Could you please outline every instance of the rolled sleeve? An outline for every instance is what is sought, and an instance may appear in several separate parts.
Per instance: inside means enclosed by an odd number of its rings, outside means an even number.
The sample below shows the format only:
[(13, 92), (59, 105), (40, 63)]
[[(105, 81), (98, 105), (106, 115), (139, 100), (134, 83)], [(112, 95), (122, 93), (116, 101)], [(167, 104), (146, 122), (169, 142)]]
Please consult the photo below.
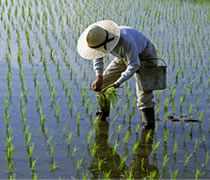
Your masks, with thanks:
[(103, 58), (101, 58), (93, 60), (93, 68), (96, 74), (96, 77), (98, 75), (102, 75), (103, 73), (104, 65)]

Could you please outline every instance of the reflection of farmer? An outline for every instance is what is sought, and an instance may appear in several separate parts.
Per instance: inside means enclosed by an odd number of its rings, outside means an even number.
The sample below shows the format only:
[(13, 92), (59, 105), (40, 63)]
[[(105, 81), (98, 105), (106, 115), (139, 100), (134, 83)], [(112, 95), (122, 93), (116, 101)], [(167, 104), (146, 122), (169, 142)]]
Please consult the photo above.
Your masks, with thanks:
[[(123, 26), (119, 26), (114, 22), (110, 20), (104, 20), (95, 23), (89, 26), (81, 35), (78, 41), (78, 51), (81, 56), (86, 59), (93, 59), (94, 69), (96, 73), (96, 79), (92, 86), (95, 91), (99, 91), (106, 87), (111, 87), (118, 88), (122, 84), (129, 79), (135, 74), (136, 80), (137, 106), (142, 112), (142, 121), (146, 128), (154, 128), (155, 124), (154, 119), (154, 107), (155, 103), (152, 101), (153, 97), (153, 91), (141, 91), (139, 80), (138, 71), (141, 66), (152, 66), (156, 65), (157, 52), (154, 46), (149, 39), (148, 39), (140, 32), (130, 27)], [(106, 70), (103, 73), (103, 57), (109, 53), (115, 56), (114, 60), (110, 63)], [(105, 117), (110, 114), (101, 112), (102, 116)]]
[(152, 151), (153, 135), (154, 134), (153, 130), (143, 129), (142, 130), (141, 139), (140, 139), (136, 152), (133, 156), (133, 160), (130, 166), (130, 171), (132, 171), (134, 179), (141, 179), (145, 177), (150, 175), (152, 172), (153, 176), (152, 177), (156, 179), (159, 175), (159, 170), (157, 166), (149, 164), (149, 156)]
[[(105, 173), (110, 172), (110, 178), (118, 178), (122, 175), (124, 170), (128, 168), (125, 166), (121, 168), (119, 168), (120, 164), (120, 157), (117, 153), (113, 153), (113, 148), (108, 144), (109, 128), (109, 122), (107, 121), (99, 121), (98, 124), (98, 128), (96, 128), (96, 134), (94, 144), (95, 142), (96, 151), (94, 155), (93, 154), (94, 160), (89, 168), (90, 171), (93, 177), (90, 178), (102, 178), (104, 174)], [(100, 168), (99, 166), (100, 160), (102, 163)]]
[[(117, 153), (113, 153), (113, 149), (108, 143), (109, 126), (109, 122), (107, 121), (99, 121), (98, 128), (96, 128), (96, 134), (94, 143), (96, 148), (96, 150), (93, 156), (94, 160), (92, 161), (90, 166), (89, 169), (91, 173), (92, 177), (90, 178), (103, 178), (104, 173), (106, 172), (110, 172), (110, 177), (108, 178), (115, 178), (119, 179), (120, 178), (127, 177), (130, 171), (132, 171), (133, 177), (133, 178), (138, 179), (148, 176), (151, 172), (155, 172), (156, 177), (155, 175), (155, 179), (159, 173), (159, 172), (158, 168), (154, 165), (150, 165), (148, 160), (149, 156), (152, 151), (153, 133), (153, 131), (145, 129), (142, 130), (141, 139), (140, 139), (138, 147), (133, 156), (133, 159), (129, 169), (124, 163), (124, 166), (120, 167), (121, 160), (119, 155)], [(99, 168), (99, 164), (100, 160), (102, 162), (100, 166)]]

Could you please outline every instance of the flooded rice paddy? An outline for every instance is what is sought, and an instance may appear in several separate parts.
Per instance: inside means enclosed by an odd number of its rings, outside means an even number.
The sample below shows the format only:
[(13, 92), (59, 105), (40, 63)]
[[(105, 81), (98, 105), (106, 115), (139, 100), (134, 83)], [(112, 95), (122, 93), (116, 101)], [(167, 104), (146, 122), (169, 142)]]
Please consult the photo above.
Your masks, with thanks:
[[(185, 178), (189, 179), (210, 178), (210, 167), (209, 154), (210, 146), (209, 97), (208, 93), (209, 73), (209, 26), (208, 22), (209, 12), (209, 2), (204, 0), (154, 0), (109, 0), (105, 1), (91, 0), (0, 0), (0, 158), (0, 178), (5, 179), (10, 178), (57, 179), (114, 178), (121, 179), (155, 178), (168, 179)], [(76, 47), (79, 35), (89, 24), (102, 19), (113, 19), (117, 24), (131, 26), (143, 32), (156, 45), (159, 57), (165, 60), (168, 66), (167, 71), (167, 89), (155, 92), (157, 128), (153, 131), (146, 131), (141, 124), (140, 113), (136, 106), (135, 85), (135, 79), (133, 78), (126, 82), (119, 90), (117, 103), (112, 107), (110, 117), (107, 122), (101, 122), (96, 119), (96, 94), (89, 88), (95, 77), (91, 61), (84, 60), (78, 55)], [(112, 57), (106, 56), (106, 65), (111, 61)]]

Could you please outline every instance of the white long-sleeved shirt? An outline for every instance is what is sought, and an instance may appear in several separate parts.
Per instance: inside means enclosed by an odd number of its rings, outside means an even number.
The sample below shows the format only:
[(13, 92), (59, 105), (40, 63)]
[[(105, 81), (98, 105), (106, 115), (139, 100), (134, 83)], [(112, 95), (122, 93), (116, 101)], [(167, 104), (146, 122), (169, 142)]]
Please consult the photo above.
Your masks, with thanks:
[[(115, 48), (111, 51), (111, 54), (117, 57), (123, 58), (127, 60), (127, 64), (128, 64), (127, 68), (121, 75), (121, 77), (114, 83), (119, 83), (120, 85), (127, 80), (133, 76), (136, 71), (140, 68), (140, 63), (139, 54), (144, 50), (146, 46), (149, 41), (142, 33), (138, 31), (133, 28), (126, 26), (119, 26), (120, 28), (120, 39), (118, 43)], [(101, 58), (93, 60), (93, 66), (94, 70), (96, 73), (96, 75), (102, 75), (104, 66), (103, 58)]]

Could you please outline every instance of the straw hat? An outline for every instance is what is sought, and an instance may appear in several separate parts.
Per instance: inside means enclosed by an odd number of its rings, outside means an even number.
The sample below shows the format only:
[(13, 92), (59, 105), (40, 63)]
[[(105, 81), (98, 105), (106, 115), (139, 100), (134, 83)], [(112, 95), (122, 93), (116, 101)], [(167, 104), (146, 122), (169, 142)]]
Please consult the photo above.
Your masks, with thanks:
[(120, 36), (120, 30), (117, 24), (114, 22), (110, 20), (102, 20), (88, 26), (80, 36), (78, 41), (77, 48), (79, 53), (83, 58), (91, 60), (91, 59), (95, 59), (100, 58), (106, 55), (107, 54), (115, 47), (119, 40)]

